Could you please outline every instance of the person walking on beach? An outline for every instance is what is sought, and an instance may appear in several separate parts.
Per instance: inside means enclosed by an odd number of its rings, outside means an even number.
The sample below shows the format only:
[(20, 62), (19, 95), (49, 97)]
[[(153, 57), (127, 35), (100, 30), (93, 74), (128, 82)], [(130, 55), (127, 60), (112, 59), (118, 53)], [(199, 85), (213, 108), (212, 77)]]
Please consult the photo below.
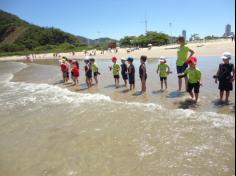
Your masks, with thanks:
[(133, 61), (134, 59), (130, 57), (127, 59), (129, 65), (128, 70), (128, 77), (130, 86), (130, 90), (136, 89), (135, 88), (135, 68), (133, 64)]
[(85, 71), (86, 83), (88, 88), (92, 87), (92, 70), (91, 63), (90, 63), (88, 58), (85, 58), (84, 63), (85, 61)]
[[(202, 74), (200, 70), (196, 67), (197, 62), (197, 58), (193, 57), (190, 57), (188, 61), (188, 63), (190, 67), (186, 69), (183, 75), (181, 76), (180, 74), (180, 78), (183, 77), (187, 77), (188, 79), (187, 91), (190, 95), (192, 99), (195, 99), (195, 103), (199, 102), (198, 101), (200, 86), (202, 85), (201, 80)], [(193, 92), (194, 89), (194, 94)]]
[[(177, 59), (176, 63), (177, 67), (177, 74), (180, 75), (178, 74), (183, 74), (188, 67), (188, 63), (187, 65), (186, 62), (188, 58), (188, 54), (190, 53), (190, 54), (189, 58), (190, 57), (194, 55), (194, 51), (190, 49), (190, 48), (186, 46), (185, 39), (184, 37), (179, 37), (177, 40), (177, 42), (180, 46), (177, 53)], [(181, 92), (182, 86), (182, 78), (178, 77), (179, 92), (180, 90)], [(185, 81), (186, 89), (187, 91), (187, 77), (185, 77)]]
[(233, 89), (233, 83), (235, 79), (235, 69), (234, 65), (230, 63), (231, 57), (232, 59), (231, 53), (227, 52), (225, 52), (221, 58), (223, 59), (223, 63), (219, 65), (219, 67), (216, 76), (214, 76), (215, 80), (215, 83), (218, 83), (219, 80), (219, 87), (218, 87), (220, 91), (220, 101), (223, 102), (224, 91), (225, 93), (226, 91), (226, 95), (225, 102), (227, 105), (229, 102), (230, 91), (234, 90)]
[(113, 70), (113, 75), (115, 82), (115, 87), (118, 88), (119, 88), (119, 81), (120, 75), (119, 77), (120, 67), (118, 63), (117, 65), (117, 59), (114, 55), (112, 58), (113, 66), (109, 68), (111, 69), (109, 70)]
[(122, 61), (121, 68), (121, 74), (125, 84), (125, 86), (127, 86), (128, 74), (128, 67), (126, 63), (126, 59), (125, 58), (121, 58), (121, 63)]
[(167, 82), (167, 77), (170, 72), (170, 68), (168, 64), (167, 65), (166, 60), (164, 56), (161, 56), (160, 59), (160, 64), (158, 65), (157, 74), (159, 73), (161, 84), (161, 91), (164, 91), (163, 84), (165, 84), (165, 89), (166, 91), (168, 87)]
[(94, 79), (96, 84), (98, 84), (98, 77), (97, 79), (98, 75), (100, 75), (98, 66), (97, 65), (95, 62), (95, 60), (96, 59), (92, 58), (91, 57), (90, 62), (92, 66), (92, 68)]
[(141, 56), (140, 60), (141, 64), (139, 70), (139, 74), (141, 81), (141, 92), (144, 93), (146, 92), (146, 85), (147, 75), (146, 64), (145, 64), (147, 60), (147, 56)]

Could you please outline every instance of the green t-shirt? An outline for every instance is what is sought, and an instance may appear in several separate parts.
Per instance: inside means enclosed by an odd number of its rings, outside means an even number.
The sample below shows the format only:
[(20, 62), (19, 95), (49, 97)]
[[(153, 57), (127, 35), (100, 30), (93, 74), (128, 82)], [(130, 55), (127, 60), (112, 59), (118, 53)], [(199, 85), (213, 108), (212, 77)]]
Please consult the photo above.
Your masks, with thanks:
[(96, 63), (95, 62), (92, 66), (93, 73), (94, 72), (98, 72), (98, 67)]
[(188, 82), (194, 84), (195, 83), (199, 83), (197, 82), (201, 80), (201, 71), (197, 68), (195, 69), (187, 68), (184, 73), (185, 74), (186, 74), (188, 78)]
[(177, 63), (176, 61), (177, 66), (183, 66), (186, 61), (188, 57), (188, 53), (190, 49), (186, 46), (182, 46), (184, 47), (180, 47), (177, 53)]
[(167, 70), (168, 66), (165, 62), (165, 64), (159, 64), (158, 68), (159, 66), (160, 75), (159, 73), (160, 77), (167, 77)]
[(113, 67), (113, 75), (115, 76), (119, 75), (120, 68), (119, 64), (114, 64)]

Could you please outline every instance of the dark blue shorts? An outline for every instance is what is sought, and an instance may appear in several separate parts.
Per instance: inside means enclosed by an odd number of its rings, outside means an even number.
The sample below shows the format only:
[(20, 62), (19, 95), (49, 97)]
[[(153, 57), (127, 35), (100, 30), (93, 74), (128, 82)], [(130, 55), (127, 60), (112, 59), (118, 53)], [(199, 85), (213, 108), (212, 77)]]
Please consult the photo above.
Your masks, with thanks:
[(167, 79), (167, 77), (160, 77), (160, 81), (168, 80)]
[(188, 67), (188, 64), (184, 64), (183, 66), (177, 66), (177, 74), (181, 74), (185, 72), (185, 71)]
[(135, 84), (135, 77), (133, 76), (129, 76), (129, 84)]
[(126, 73), (122, 73), (122, 76), (123, 80), (127, 80), (128, 79), (128, 75)]
[(187, 90), (190, 94), (194, 89), (194, 93), (199, 93), (200, 88), (200, 84), (198, 83), (188, 83), (188, 89)]

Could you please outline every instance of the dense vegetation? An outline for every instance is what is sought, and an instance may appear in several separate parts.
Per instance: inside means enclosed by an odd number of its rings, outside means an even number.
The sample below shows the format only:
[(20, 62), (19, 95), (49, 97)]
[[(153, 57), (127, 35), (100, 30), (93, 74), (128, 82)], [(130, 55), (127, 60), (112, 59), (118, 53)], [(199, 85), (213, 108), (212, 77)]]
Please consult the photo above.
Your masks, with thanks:
[(64, 32), (58, 29), (52, 28), (45, 28), (32, 25), (11, 14), (5, 12), (0, 9), (0, 51), (1, 55), (6, 55), (10, 52), (13, 54), (35, 53), (46, 52), (56, 52), (80, 50), (85, 49), (85, 45), (81, 44), (79, 40), (76, 36)]
[(164, 45), (170, 43), (171, 39), (169, 36), (163, 33), (153, 32), (147, 32), (146, 35), (134, 36), (127, 36), (121, 39), (120, 42), (121, 46), (127, 46), (125, 47), (134, 46), (147, 47), (149, 43), (153, 45), (156, 46)]

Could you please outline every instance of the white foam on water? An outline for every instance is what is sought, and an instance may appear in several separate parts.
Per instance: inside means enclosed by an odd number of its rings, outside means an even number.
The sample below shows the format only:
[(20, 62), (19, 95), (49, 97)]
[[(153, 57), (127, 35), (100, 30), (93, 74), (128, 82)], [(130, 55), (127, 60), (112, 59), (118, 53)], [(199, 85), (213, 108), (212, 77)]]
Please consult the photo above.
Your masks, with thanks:
[[(70, 91), (68, 89), (53, 85), (45, 84), (39, 84), (19, 82), (9, 82), (13, 78), (13, 74), (7, 74), (0, 74), (0, 84), (3, 89), (0, 93), (0, 106), (5, 108), (9, 110), (12, 108), (19, 106), (30, 106), (33, 104), (41, 105), (68, 104), (75, 106), (79, 106), (84, 103), (94, 103), (98, 105), (103, 105), (100, 103), (118, 105), (123, 109), (127, 109), (130, 107), (138, 108), (138, 110), (155, 113), (157, 112), (161, 114), (165, 112), (165, 116), (158, 116), (158, 118), (164, 118), (168, 117), (180, 120), (189, 119), (200, 121), (208, 122), (212, 123), (212, 127), (218, 128), (223, 127), (235, 127), (235, 118), (229, 115), (220, 114), (212, 112), (198, 112), (191, 110), (178, 109), (172, 110), (164, 108), (161, 105), (153, 103), (128, 102), (114, 101), (108, 96), (100, 94), (78, 93)], [(14, 65), (18, 65), (19, 70), (26, 68), (28, 65), (21, 63), (13, 63)]]

